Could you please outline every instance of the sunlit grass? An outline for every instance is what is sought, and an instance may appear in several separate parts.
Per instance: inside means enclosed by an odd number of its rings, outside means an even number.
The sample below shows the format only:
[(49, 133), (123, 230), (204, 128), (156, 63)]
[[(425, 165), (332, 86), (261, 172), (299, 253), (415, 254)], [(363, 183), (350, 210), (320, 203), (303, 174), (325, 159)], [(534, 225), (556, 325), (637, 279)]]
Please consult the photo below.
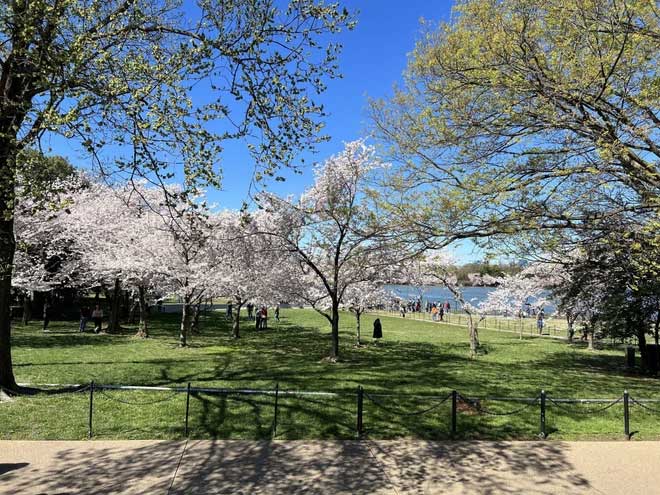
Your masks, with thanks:
[[(385, 338), (377, 345), (371, 344), (370, 333), (374, 316), (363, 317), (363, 347), (355, 347), (354, 320), (350, 313), (342, 316), (340, 361), (333, 363), (326, 359), (330, 346), (328, 322), (310, 310), (283, 310), (281, 324), (271, 320), (268, 331), (255, 331), (252, 324), (244, 320), (241, 340), (231, 339), (229, 325), (220, 312), (205, 317), (201, 334), (191, 336), (189, 348), (178, 348), (176, 315), (154, 315), (150, 339), (138, 339), (129, 331), (122, 335), (78, 334), (76, 322), (54, 322), (46, 335), (37, 324), (14, 328), (14, 365), (18, 382), (34, 384), (82, 384), (95, 383), (164, 386), (222, 387), (235, 388), (297, 390), (336, 392), (336, 397), (279, 397), (276, 438), (354, 438), (356, 423), (356, 390), (360, 384), (368, 394), (430, 394), (444, 398), (454, 388), (467, 397), (536, 397), (542, 388), (552, 397), (617, 399), (626, 388), (636, 398), (660, 398), (659, 380), (625, 372), (623, 351), (615, 347), (591, 352), (579, 344), (570, 345), (555, 339), (519, 338), (516, 334), (483, 330), (480, 334), (485, 354), (469, 360), (466, 329), (455, 326), (381, 316)], [(186, 393), (109, 391), (95, 393), (93, 433), (99, 438), (181, 438), (184, 433)], [(45, 439), (84, 439), (88, 432), (89, 392), (72, 394), (21, 397), (0, 405), (0, 438)], [(191, 438), (271, 438), (274, 418), (274, 395), (191, 395), (189, 424)], [(450, 400), (421, 415), (412, 414), (432, 408), (434, 400), (388, 397), (376, 398), (379, 405), (364, 397), (364, 427), (367, 435), (374, 438), (414, 437), (427, 438), (448, 438), (450, 433)], [(533, 438), (539, 433), (539, 407), (535, 404), (512, 416), (488, 415), (484, 411), (502, 414), (521, 408), (519, 403), (483, 401), (481, 413), (459, 404), (458, 438)], [(600, 405), (568, 405), (566, 411), (548, 402), (547, 425), (551, 438), (623, 438), (623, 416), (621, 403), (602, 413), (590, 414)], [(631, 429), (638, 432), (633, 438), (660, 438), (660, 416), (635, 406), (631, 410)]]

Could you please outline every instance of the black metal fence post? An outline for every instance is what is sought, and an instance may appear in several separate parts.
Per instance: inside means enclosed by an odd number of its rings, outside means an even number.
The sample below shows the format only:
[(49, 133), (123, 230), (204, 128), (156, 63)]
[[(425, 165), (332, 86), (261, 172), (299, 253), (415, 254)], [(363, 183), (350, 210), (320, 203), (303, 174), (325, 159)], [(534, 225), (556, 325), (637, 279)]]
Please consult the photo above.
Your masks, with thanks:
[(540, 399), (540, 437), (543, 439), (547, 438), (546, 425), (546, 394), (545, 390), (541, 390)]
[(90, 383), (90, 396), (89, 405), (88, 428), (88, 438), (91, 439), (93, 435), (93, 406), (94, 384), (93, 379)]
[(456, 390), (453, 390), (451, 393), (452, 400), (451, 405), (452, 406), (451, 413), (451, 437), (455, 437), (457, 433), (457, 396), (458, 394)]
[(192, 383), (188, 382), (187, 387), (186, 403), (185, 418), (185, 426), (184, 431), (186, 439), (189, 435), (189, 414), (190, 396), (191, 384)]
[(357, 432), (358, 438), (361, 438), (363, 433), (363, 401), (364, 391), (362, 386), (358, 386), (357, 391)]
[(276, 383), (275, 392), (274, 411), (274, 415), (272, 429), (272, 438), (275, 438), (277, 429), (278, 411), (279, 386), (279, 383)]
[(629, 411), (629, 394), (627, 390), (624, 390), (623, 396), (624, 412), (624, 432), (626, 440), (630, 440), (631, 436), (630, 434)]

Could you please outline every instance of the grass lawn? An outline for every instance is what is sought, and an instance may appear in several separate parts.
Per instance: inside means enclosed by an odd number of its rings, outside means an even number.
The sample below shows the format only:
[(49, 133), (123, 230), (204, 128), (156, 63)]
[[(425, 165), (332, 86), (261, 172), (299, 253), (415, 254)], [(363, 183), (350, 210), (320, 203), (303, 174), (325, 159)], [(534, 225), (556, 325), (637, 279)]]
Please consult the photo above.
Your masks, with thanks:
[[(150, 339), (141, 340), (130, 335), (77, 334), (77, 322), (52, 322), (50, 334), (42, 333), (39, 324), (14, 327), (14, 368), (18, 382), (37, 384), (99, 383), (132, 385), (218, 387), (273, 389), (278, 382), (281, 389), (338, 392), (339, 397), (279, 397), (277, 438), (355, 438), (357, 385), (362, 385), (368, 394), (430, 394), (445, 397), (453, 388), (470, 397), (535, 397), (543, 387), (550, 396), (566, 398), (618, 398), (626, 388), (634, 398), (660, 398), (660, 380), (626, 373), (622, 349), (606, 349), (594, 352), (554, 339), (524, 338), (507, 332), (481, 331), (481, 339), (487, 353), (474, 360), (469, 359), (466, 330), (459, 327), (406, 319), (382, 317), (384, 338), (378, 346), (354, 347), (354, 320), (351, 314), (342, 315), (341, 360), (334, 364), (324, 359), (330, 346), (328, 323), (313, 311), (286, 309), (278, 325), (271, 319), (268, 331), (257, 332), (245, 321), (241, 340), (230, 339), (229, 324), (219, 312), (205, 318), (201, 335), (192, 336), (190, 348), (177, 348), (178, 314), (154, 315)], [(94, 435), (98, 438), (180, 438), (183, 434), (186, 393), (99, 391), (94, 395)], [(79, 439), (87, 437), (89, 392), (52, 395), (40, 394), (0, 403), (0, 439)], [(190, 435), (195, 438), (270, 438), (274, 412), (274, 396), (195, 394), (190, 401)], [(425, 438), (449, 438), (450, 400), (439, 405), (437, 399), (380, 397), (364, 401), (364, 425), (367, 435), (374, 438), (414, 437)], [(551, 439), (614, 439), (623, 437), (623, 408), (620, 403), (603, 412), (594, 412), (604, 405), (547, 405), (547, 424)], [(539, 430), (539, 408), (536, 404), (508, 417), (477, 412), (459, 402), (458, 427), (459, 438), (534, 438)], [(660, 414), (631, 406), (631, 428), (635, 439), (660, 439)], [(519, 409), (522, 404), (481, 401), (483, 409), (499, 414)], [(373, 316), (363, 316), (364, 334), (369, 338)], [(438, 405), (428, 413), (415, 414)], [(649, 405), (660, 410), (660, 404)]]

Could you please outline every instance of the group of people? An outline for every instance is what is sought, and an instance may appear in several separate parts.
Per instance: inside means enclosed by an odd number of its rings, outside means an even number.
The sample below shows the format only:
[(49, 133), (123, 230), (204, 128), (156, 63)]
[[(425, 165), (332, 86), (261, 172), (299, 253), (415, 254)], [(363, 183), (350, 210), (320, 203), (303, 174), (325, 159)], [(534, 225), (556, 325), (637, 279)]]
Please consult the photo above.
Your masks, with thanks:
[[(260, 330), (267, 329), (268, 315), (268, 310), (266, 306), (261, 306), (260, 308), (256, 308), (254, 304), (250, 302), (246, 306), (249, 321), (255, 321), (255, 329)], [(280, 320), (280, 306), (281, 305), (277, 304), (274, 310), (274, 316), (276, 321), (279, 322)]]
[[(444, 315), (450, 313), (451, 307), (449, 301), (439, 302), (427, 301), (425, 308), (426, 313), (431, 313), (433, 321), (443, 321)], [(412, 301), (402, 301), (398, 304), (400, 315), (405, 318), (407, 313), (422, 312), (422, 303), (420, 299), (415, 301), (411, 300)]]
[(90, 311), (90, 307), (86, 306), (81, 307), (80, 312), (80, 317), (79, 332), (81, 333), (85, 332), (87, 324), (90, 319), (94, 322), (94, 333), (100, 333), (102, 329), (102, 324), (104, 316), (103, 309), (97, 304), (94, 309)]

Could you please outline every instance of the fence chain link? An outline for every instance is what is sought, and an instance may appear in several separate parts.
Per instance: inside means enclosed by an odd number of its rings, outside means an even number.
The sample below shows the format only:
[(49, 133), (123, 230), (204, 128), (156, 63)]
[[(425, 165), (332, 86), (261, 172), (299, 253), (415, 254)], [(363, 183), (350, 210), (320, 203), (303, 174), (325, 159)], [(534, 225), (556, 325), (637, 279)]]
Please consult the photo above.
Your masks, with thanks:
[(104, 392), (104, 391), (100, 386), (99, 388), (95, 387), (95, 391), (96, 391), (108, 400), (128, 405), (133, 405), (137, 406), (150, 405), (166, 402), (174, 399), (174, 397), (180, 393), (175, 391), (165, 398), (152, 401), (138, 402), (133, 402), (120, 399), (112, 396)]
[(478, 405), (476, 400), (472, 400), (463, 396), (459, 393), (457, 398), (474, 410), (488, 415), (497, 416), (508, 416), (517, 414), (538, 403), (539, 397), (536, 397), (533, 402), (530, 402), (515, 410), (501, 413), (488, 410)]
[(571, 408), (567, 407), (557, 402), (550, 397), (547, 397), (547, 400), (559, 408), (567, 412), (573, 413), (576, 412), (590, 414), (597, 414), (605, 411), (609, 409), (615, 405), (623, 401), (623, 397), (621, 397), (601, 408), (591, 410), (582, 408), (583, 409)]
[(653, 408), (646, 405), (642, 403), (631, 397), (630, 396), (630, 401), (634, 404), (638, 405), (644, 409), (645, 409), (652, 412), (660, 414), (660, 409)]
[(419, 416), (427, 413), (432, 411), (436, 409), (450, 398), (451, 398), (452, 394), (450, 394), (446, 397), (432, 406), (426, 409), (420, 411), (416, 411), (412, 413), (403, 413), (390, 408), (370, 395), (366, 392), (364, 392), (364, 396), (368, 399), (374, 404), (378, 407), (392, 414), (407, 417)]

